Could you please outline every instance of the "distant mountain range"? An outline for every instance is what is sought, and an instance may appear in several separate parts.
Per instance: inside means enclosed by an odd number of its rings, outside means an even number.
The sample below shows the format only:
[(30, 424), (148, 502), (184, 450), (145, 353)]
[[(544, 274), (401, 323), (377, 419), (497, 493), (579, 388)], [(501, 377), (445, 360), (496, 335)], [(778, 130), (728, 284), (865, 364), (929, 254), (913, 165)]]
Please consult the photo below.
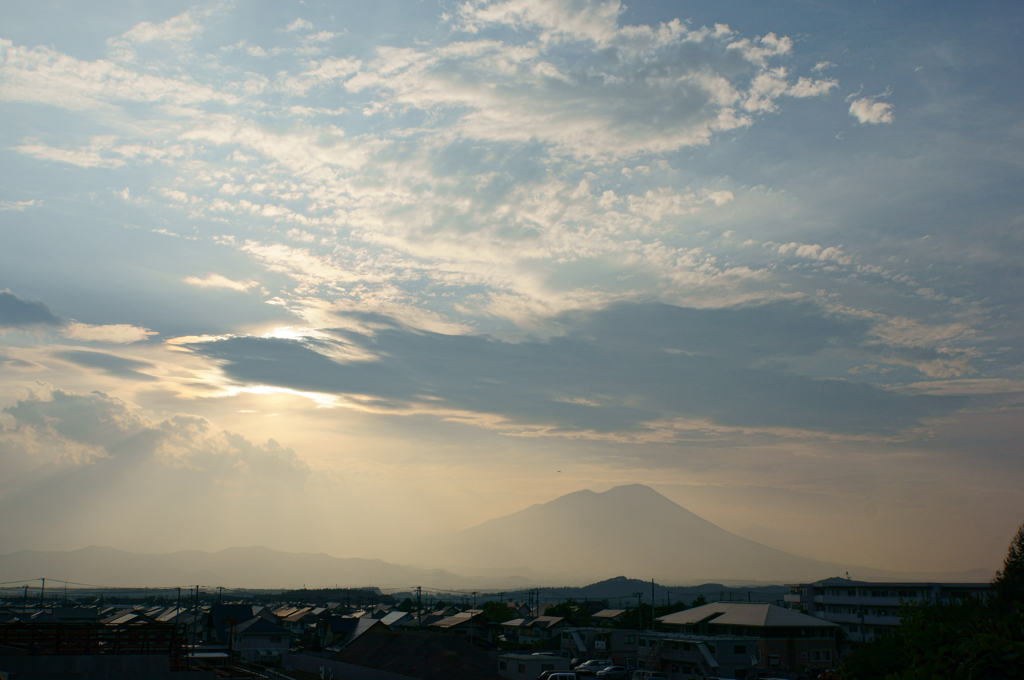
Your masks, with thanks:
[(877, 580), (989, 581), (993, 574), (984, 570), (955, 573), (905, 573), (819, 561), (787, 553), (731, 533), (683, 508), (647, 486), (637, 484), (616, 487), (602, 493), (583, 490), (481, 524), (455, 535), (445, 548), (450, 559), (437, 564), (457, 566), (461, 573), (482, 574), (498, 569), (505, 573), (529, 567), (540, 580), (582, 583), (619, 574), (655, 578), (658, 582), (682, 585), (704, 583), (788, 583), (817, 580), (849, 572), (856, 579)]
[(113, 548), (93, 546), (69, 552), (21, 551), (0, 557), (0, 581), (45, 578), (89, 585), (136, 587), (170, 587), (194, 584), (243, 588), (312, 588), (373, 586), (382, 587), (411, 587), (423, 583), (462, 583), (467, 580), (442, 570), (428, 570), (391, 564), (377, 559), (337, 558), (321, 553), (289, 553), (262, 547), (237, 547), (214, 552), (184, 551), (162, 554), (142, 554), (122, 551)]
[(627, 485), (603, 492), (579, 491), (470, 528), (409, 556), (411, 561), (438, 566), (432, 569), (398, 565), (375, 559), (338, 558), (322, 553), (289, 553), (262, 547), (231, 548), (215, 552), (183, 551), (164, 554), (138, 554), (105, 547), (90, 547), (68, 552), (22, 551), (0, 556), (0, 582), (45, 578), (91, 585), (137, 587), (183, 586), (191, 584), (245, 588), (313, 588), (375, 586), (382, 588), (442, 588), (512, 590), (543, 585), (582, 585), (624, 574), (678, 586), (714, 583), (727, 585), (805, 582), (848, 573), (857, 580), (990, 581), (992, 574), (984, 570), (953, 573), (904, 573), (817, 561), (787, 553), (738, 536), (704, 520), (644, 485)]

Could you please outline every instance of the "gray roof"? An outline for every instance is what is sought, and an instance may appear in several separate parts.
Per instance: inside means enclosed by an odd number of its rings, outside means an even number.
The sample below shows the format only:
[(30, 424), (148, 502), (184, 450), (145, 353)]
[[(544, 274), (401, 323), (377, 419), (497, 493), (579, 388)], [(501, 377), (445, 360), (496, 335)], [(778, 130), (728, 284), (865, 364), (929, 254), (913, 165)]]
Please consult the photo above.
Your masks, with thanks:
[(627, 610), (621, 609), (604, 609), (597, 612), (592, 615), (592, 618), (613, 619), (623, 614)]
[(717, 602), (660, 617), (656, 619), (667, 625), (692, 625), (703, 622), (719, 625), (734, 625), (760, 627), (835, 627), (837, 624), (792, 610), (765, 603), (749, 603)]

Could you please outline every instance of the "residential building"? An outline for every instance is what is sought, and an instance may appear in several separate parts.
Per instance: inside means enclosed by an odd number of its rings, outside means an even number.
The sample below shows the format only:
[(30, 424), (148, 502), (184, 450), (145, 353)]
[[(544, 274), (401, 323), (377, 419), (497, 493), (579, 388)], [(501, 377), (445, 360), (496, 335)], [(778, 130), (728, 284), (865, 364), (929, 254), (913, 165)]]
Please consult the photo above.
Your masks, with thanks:
[(278, 624), (268, 621), (262, 617), (256, 616), (247, 621), (230, 627), (231, 647), (241, 660), (269, 665), (277, 665), (280, 661), (282, 655), (288, 652), (290, 646), (291, 634), (289, 630)]
[[(764, 603), (717, 602), (660, 617), (656, 619), (670, 631), (683, 634), (676, 642), (687, 642), (695, 647), (710, 668), (729, 668), (735, 678), (749, 677), (753, 672), (778, 670), (783, 671), (799, 668), (824, 669), (834, 665), (837, 655), (836, 645), (839, 625), (786, 608)], [(638, 652), (647, 669), (665, 671), (672, 679), (673, 656), (664, 652), (683, 651), (671, 649), (671, 639), (661, 639), (657, 633), (644, 632)], [(685, 635), (708, 636), (687, 641)], [(744, 656), (750, 661), (745, 669), (741, 663)], [(649, 646), (652, 639), (656, 641), (654, 650)], [(674, 677), (686, 677), (681, 670)], [(713, 674), (722, 677), (721, 670)], [(670, 648), (664, 648), (667, 640)]]
[(614, 664), (623, 666), (630, 670), (637, 668), (637, 654), (640, 631), (599, 627), (572, 627), (561, 630), (560, 651), (563, 658), (574, 659), (581, 663), (592, 658), (610, 658)]
[(899, 610), (903, 603), (946, 603), (963, 598), (987, 599), (991, 591), (990, 583), (872, 582), (858, 581), (842, 578), (830, 578), (812, 583), (790, 585), (790, 593), (784, 596), (788, 607), (841, 626), (848, 642), (855, 643), (867, 641), (892, 633), (900, 623)]
[(543, 671), (555, 671), (570, 670), (570, 660), (550, 653), (510, 653), (498, 654), (498, 674), (509, 680), (535, 680)]

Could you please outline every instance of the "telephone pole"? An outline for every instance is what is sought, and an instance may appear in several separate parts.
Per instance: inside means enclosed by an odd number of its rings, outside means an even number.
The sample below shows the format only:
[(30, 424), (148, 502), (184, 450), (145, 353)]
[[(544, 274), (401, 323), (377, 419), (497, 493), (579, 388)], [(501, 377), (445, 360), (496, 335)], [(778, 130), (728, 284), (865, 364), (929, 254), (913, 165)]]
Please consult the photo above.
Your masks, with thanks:
[(42, 577), (41, 581), (42, 583), (41, 587), (40, 600), (40, 606), (41, 610), (44, 606), (45, 592), (45, 583), (46, 579)]
[(418, 628), (422, 626), (422, 587), (419, 586), (415, 587), (417, 599), (417, 612), (418, 622), (417, 624)]

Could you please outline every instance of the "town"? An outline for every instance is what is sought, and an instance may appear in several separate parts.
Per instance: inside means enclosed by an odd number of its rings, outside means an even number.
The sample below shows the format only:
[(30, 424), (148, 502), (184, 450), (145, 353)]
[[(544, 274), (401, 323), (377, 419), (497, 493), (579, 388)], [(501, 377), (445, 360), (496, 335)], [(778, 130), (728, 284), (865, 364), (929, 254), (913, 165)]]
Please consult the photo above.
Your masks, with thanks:
[(620, 577), (578, 591), (614, 592), (618, 597), (557, 600), (563, 589), (539, 588), (521, 592), (444, 592), (421, 587), (387, 593), (375, 588), (284, 591), (240, 591), (199, 586), (169, 590), (96, 589), (54, 581), (5, 585), (7, 596), (0, 606), (0, 672), (6, 680), (26, 678), (323, 678), (381, 680), (503, 679), (518, 680), (583, 678), (649, 680), (680, 680), (721, 678), (809, 680), (832, 677), (841, 659), (859, 646), (897, 635), (903, 607), (983, 603), (993, 597), (992, 583), (907, 583), (855, 581), (847, 577), (773, 587), (732, 588), (715, 584), (670, 590), (660, 585)]

